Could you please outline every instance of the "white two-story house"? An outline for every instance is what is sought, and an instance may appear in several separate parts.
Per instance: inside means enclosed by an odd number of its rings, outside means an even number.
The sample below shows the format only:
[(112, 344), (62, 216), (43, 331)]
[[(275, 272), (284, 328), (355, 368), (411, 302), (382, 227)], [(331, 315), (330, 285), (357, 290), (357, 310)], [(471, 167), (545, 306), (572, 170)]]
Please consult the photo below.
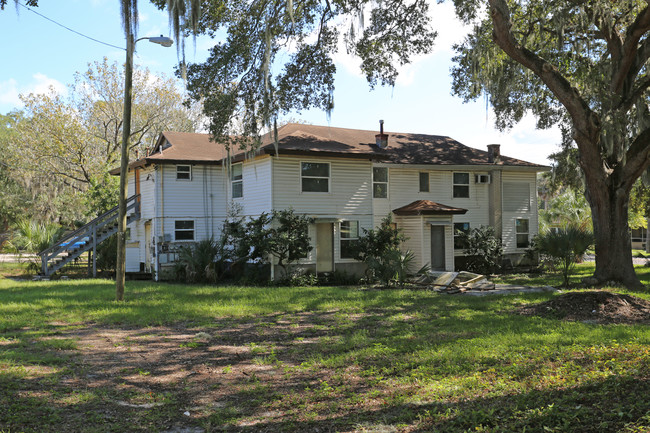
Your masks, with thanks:
[(462, 259), (462, 248), (455, 234), (489, 224), (502, 239), (506, 256), (515, 262), (523, 255), (538, 227), (536, 174), (547, 167), (500, 155), (499, 145), (488, 145), (488, 152), (466, 146), (448, 137), (417, 134), (357, 130), (289, 123), (278, 130), (277, 143), (269, 134), (254, 154), (233, 152), (229, 162), (224, 145), (210, 141), (207, 134), (164, 132), (150, 155), (129, 164), (129, 195), (141, 194), (141, 218), (130, 224), (127, 254), (127, 271), (154, 271), (157, 275), (175, 260), (179, 246), (207, 238), (217, 238), (230, 208), (237, 208), (240, 215), (254, 217), (271, 210), (291, 208), (314, 219), (309, 232), (313, 249), (301, 264), (318, 272), (338, 270), (358, 273), (363, 267), (353, 259), (349, 246), (367, 229), (375, 228), (388, 214), (408, 238), (402, 248), (414, 251), (419, 266), (430, 264), (433, 269), (453, 270)]

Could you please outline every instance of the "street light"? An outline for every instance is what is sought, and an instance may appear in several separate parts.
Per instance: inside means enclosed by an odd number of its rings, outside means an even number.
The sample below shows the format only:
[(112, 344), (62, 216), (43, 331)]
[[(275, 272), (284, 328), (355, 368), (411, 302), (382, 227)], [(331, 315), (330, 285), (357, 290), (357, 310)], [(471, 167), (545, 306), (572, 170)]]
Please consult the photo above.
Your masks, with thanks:
[(123, 130), (121, 152), (120, 177), (119, 214), (118, 220), (117, 247), (116, 280), (116, 300), (123, 301), (125, 282), (126, 240), (126, 225), (127, 221), (126, 208), (126, 204), (128, 189), (128, 177), (127, 179), (129, 157), (128, 150), (128, 145), (130, 134), (131, 122), (132, 86), (133, 64), (133, 56), (135, 45), (138, 41), (146, 39), (153, 43), (161, 45), (165, 47), (170, 47), (173, 43), (172, 39), (161, 35), (160, 37), (143, 37), (134, 41), (133, 34), (129, 32), (127, 36), (125, 75), (124, 104), (123, 117)]

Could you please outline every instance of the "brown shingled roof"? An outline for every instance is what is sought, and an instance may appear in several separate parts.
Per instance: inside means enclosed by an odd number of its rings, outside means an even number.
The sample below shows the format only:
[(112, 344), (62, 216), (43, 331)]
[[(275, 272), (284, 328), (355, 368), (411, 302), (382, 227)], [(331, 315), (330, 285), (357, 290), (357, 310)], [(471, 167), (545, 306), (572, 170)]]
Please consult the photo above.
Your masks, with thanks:
[[(175, 162), (179, 161), (188, 162), (219, 162), (227, 156), (227, 152), (222, 144), (210, 141), (210, 134), (178, 132), (173, 132), (167, 131), (162, 133), (162, 136), (152, 154), (146, 157), (147, 162)], [(168, 147), (161, 147), (165, 144), (165, 140), (172, 145)]]
[(453, 207), (427, 200), (417, 200), (405, 206), (393, 210), (393, 214), (401, 216), (430, 215), (466, 214), (467, 209)]
[[(432, 135), (385, 132), (389, 135), (387, 148), (378, 148), (375, 144), (376, 131), (372, 131), (290, 123), (278, 129), (278, 154), (293, 154), (354, 157), (372, 159), (401, 164), (444, 165), (479, 165), (494, 166), (488, 159), (488, 152), (466, 146), (448, 137)], [(219, 164), (228, 156), (223, 144), (212, 142), (208, 134), (176, 132), (163, 132), (153, 153), (145, 158), (146, 164), (155, 163), (190, 163)], [(498, 165), (547, 169), (547, 167), (502, 155)], [(272, 133), (262, 136), (262, 145), (257, 154), (276, 154), (276, 149)], [(241, 150), (233, 153), (234, 161), (243, 160), (246, 155)], [(141, 160), (132, 164), (144, 164)], [(118, 169), (110, 171), (119, 173)], [(166, 142), (172, 145), (165, 147)]]
[[(488, 161), (488, 152), (468, 147), (449, 137), (432, 135), (386, 132), (389, 136), (387, 148), (382, 149), (375, 146), (375, 136), (379, 131), (372, 131), (299, 124), (287, 124), (278, 130), (278, 145), (279, 153), (307, 153), (340, 154), (370, 157), (374, 159), (384, 159), (388, 162), (404, 164), (467, 165), (495, 165)], [(501, 155), (500, 165), (546, 168), (544, 166)], [(262, 152), (274, 154), (275, 150), (272, 133), (263, 136)]]

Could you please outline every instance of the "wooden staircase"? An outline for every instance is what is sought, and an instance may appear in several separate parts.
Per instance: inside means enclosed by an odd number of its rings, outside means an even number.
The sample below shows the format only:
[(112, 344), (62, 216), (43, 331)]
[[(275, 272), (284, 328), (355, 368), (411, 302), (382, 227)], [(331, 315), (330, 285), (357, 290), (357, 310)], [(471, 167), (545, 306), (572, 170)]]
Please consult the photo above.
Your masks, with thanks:
[[(96, 262), (96, 247), (118, 231), (119, 205), (99, 216), (80, 228), (58, 240), (54, 245), (38, 254), (41, 258), (41, 275), (48, 277), (82, 255), (84, 253), (92, 250), (93, 270), (93, 277), (97, 275)], [(127, 198), (127, 224), (140, 218), (140, 194)]]

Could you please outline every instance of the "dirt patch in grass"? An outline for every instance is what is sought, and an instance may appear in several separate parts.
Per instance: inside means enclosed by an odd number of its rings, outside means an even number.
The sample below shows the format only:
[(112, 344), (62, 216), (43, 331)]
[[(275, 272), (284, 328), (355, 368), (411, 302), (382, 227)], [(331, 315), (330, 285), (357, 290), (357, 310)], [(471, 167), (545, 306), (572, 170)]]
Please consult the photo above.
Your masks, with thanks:
[[(357, 421), (354, 412), (379, 410), (384, 401), (366, 393), (383, 388), (360, 374), (358, 366), (339, 368), (312, 368), (308, 359), (331, 349), (319, 340), (330, 338), (337, 344), (329, 332), (339, 322), (336, 313), (315, 314), (301, 313), (289, 317), (267, 316), (248, 321), (226, 320), (215, 323), (213, 327), (184, 325), (137, 328), (93, 326), (58, 331), (56, 338), (63, 337), (75, 341), (74, 361), (68, 362), (65, 371), (47, 377), (41, 374), (24, 375), (13, 383), (14, 410), (22, 412), (28, 404), (36, 407), (37, 418), (24, 414), (7, 425), (18, 431), (37, 431), (55, 427), (61, 431), (92, 431), (83, 419), (90, 419), (99, 426), (111, 425), (115, 431), (202, 431), (331, 431), (352, 431)], [(40, 410), (46, 411), (57, 406), (56, 424), (44, 426)]]
[(583, 291), (563, 294), (545, 302), (520, 308), (518, 312), (524, 315), (531, 315), (574, 321), (603, 324), (650, 324), (650, 301), (633, 296), (603, 291)]

